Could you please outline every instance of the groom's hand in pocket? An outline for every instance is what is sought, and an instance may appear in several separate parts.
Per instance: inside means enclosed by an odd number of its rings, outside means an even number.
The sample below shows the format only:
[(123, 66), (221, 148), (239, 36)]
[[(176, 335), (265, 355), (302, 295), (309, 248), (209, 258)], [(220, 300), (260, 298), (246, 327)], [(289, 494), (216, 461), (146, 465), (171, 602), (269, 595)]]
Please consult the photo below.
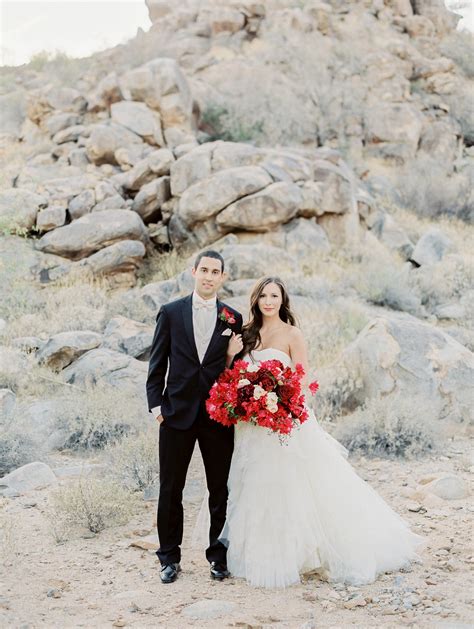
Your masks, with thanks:
[(156, 416), (156, 419), (159, 425), (160, 424), (162, 423), (164, 419), (162, 415), (161, 414)]

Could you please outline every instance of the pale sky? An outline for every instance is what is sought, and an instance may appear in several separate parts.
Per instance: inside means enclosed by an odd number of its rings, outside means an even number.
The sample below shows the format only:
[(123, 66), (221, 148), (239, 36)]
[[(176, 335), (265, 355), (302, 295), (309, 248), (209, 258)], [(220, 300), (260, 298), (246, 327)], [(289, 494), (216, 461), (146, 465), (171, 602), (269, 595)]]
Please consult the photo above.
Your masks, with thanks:
[(72, 57), (84, 57), (103, 49), (116, 45), (134, 37), (139, 26), (147, 31), (151, 25), (144, 0), (0, 0), (0, 65), (18, 65), (28, 62), (33, 55), (44, 50), (52, 52), (61, 51)]
[[(150, 26), (145, 0), (0, 0), (0, 65), (19, 65), (28, 62), (33, 55), (42, 51), (63, 52), (73, 57), (82, 57), (123, 42), (135, 36), (138, 27), (148, 30)], [(461, 27), (474, 31), (474, 0), (466, 0), (467, 8), (462, 11), (464, 16)], [(446, 0), (447, 6), (459, 4), (459, 0)]]

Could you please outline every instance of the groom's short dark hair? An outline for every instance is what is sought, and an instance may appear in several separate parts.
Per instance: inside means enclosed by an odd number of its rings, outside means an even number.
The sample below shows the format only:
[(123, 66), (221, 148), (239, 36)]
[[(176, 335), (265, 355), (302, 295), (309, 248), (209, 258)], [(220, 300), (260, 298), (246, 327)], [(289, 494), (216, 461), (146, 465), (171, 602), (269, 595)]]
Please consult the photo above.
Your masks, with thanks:
[(199, 264), (199, 263), (203, 257), (207, 257), (216, 259), (220, 260), (222, 268), (222, 272), (223, 274), (225, 265), (223, 257), (216, 251), (212, 250), (208, 250), (206, 251), (200, 252), (196, 258), (194, 264), (194, 268), (197, 269)]

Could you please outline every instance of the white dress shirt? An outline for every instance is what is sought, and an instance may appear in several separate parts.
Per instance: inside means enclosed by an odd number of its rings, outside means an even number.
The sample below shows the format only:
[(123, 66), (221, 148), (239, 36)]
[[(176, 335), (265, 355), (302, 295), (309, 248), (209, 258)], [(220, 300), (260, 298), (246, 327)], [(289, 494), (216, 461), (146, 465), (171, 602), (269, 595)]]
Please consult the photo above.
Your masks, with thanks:
[[(201, 363), (204, 357), (216, 325), (217, 315), (217, 300), (216, 296), (208, 300), (202, 298), (194, 291), (192, 295), (192, 311), (194, 338), (199, 359)], [(156, 419), (161, 413), (161, 406), (157, 406), (152, 409), (152, 413)]]

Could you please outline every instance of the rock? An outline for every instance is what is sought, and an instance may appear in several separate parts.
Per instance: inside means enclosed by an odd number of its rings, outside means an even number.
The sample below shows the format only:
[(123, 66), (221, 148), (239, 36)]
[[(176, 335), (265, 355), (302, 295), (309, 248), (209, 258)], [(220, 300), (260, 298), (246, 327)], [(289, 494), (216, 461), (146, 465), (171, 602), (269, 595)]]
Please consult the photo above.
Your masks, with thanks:
[(428, 483), (423, 486), (423, 493), (430, 493), (444, 500), (455, 500), (465, 498), (469, 495), (468, 484), (461, 478), (454, 475), (445, 475), (437, 478)]
[(381, 211), (374, 217), (370, 227), (371, 231), (390, 249), (399, 252), (405, 259), (409, 259), (413, 252), (414, 246), (405, 231), (393, 218), (390, 214)]
[(65, 224), (66, 220), (66, 206), (50, 206), (40, 211), (37, 216), (36, 222), (36, 226), (38, 230), (43, 232), (50, 231)]
[(208, 23), (210, 27), (212, 35), (215, 36), (225, 32), (228, 33), (235, 33), (244, 28), (245, 22), (245, 16), (243, 12), (231, 7), (227, 7), (223, 6), (204, 8), (200, 10), (197, 19), (199, 23)]
[(170, 171), (171, 180), (170, 181), (171, 192), (173, 196), (179, 196), (187, 189), (197, 182), (210, 176), (212, 171), (211, 166), (211, 147), (204, 144), (175, 161), (171, 166)]
[(433, 227), (426, 231), (418, 241), (412, 254), (410, 260), (418, 266), (434, 264), (435, 263), (442, 259), (445, 254), (453, 250), (453, 245), (449, 238), (439, 229)]
[(302, 194), (298, 185), (280, 182), (271, 184), (261, 191), (243, 198), (228, 206), (217, 215), (216, 223), (220, 231), (225, 232), (240, 229), (251, 231), (263, 232), (268, 231), (282, 223), (286, 222), (297, 215), (302, 199)]
[(70, 200), (68, 205), (68, 209), (71, 219), (73, 220), (77, 219), (86, 214), (90, 212), (96, 203), (95, 194), (94, 190), (87, 189), (82, 192)]
[(145, 550), (157, 551), (159, 547), (159, 543), (157, 543), (156, 539), (156, 535), (152, 535), (147, 539), (140, 539), (130, 542), (129, 547), (133, 547)]
[[(212, 157), (212, 172), (215, 172), (226, 169), (247, 166), (255, 166), (261, 164), (268, 154), (266, 150), (241, 142), (222, 141), (217, 141), (202, 145), (201, 149), (206, 146)], [(274, 156), (278, 154), (274, 152), (270, 154)]]
[(325, 252), (329, 251), (331, 246), (324, 230), (316, 223), (315, 219), (296, 218), (284, 225), (282, 229), (285, 234), (285, 242), (284, 247), (287, 252), (294, 255), (299, 259), (311, 259), (316, 251)]
[(118, 242), (108, 246), (82, 260), (61, 265), (48, 269), (42, 276), (43, 280), (55, 281), (69, 275), (73, 276), (80, 275), (106, 276), (113, 287), (134, 286), (136, 281), (136, 273), (147, 252), (142, 242), (135, 240), (122, 240)]
[(352, 365), (358, 365), (363, 386), (359, 393), (361, 402), (367, 398), (399, 392), (408, 397), (413, 396), (414, 401), (420, 397), (431, 402), (433, 409), (439, 409), (433, 412), (433, 422), (436, 422), (439, 413), (457, 421), (470, 421), (472, 402), (469, 390), (474, 371), (474, 357), (472, 353), (440, 329), (420, 321), (414, 317), (405, 314), (379, 317), (369, 322), (354, 341), (343, 351), (341, 358), (350, 371)]
[(367, 605), (365, 598), (359, 595), (356, 596), (344, 602), (343, 604), (346, 609), (354, 609), (357, 607), (363, 607)]
[(73, 259), (81, 259), (109, 245), (121, 240), (140, 240), (145, 243), (148, 239), (147, 231), (140, 216), (133, 211), (120, 210), (108, 210), (87, 214), (67, 225), (56, 229), (43, 236), (35, 245), (38, 250), (48, 253), (52, 253)]
[(263, 168), (250, 166), (226, 169), (218, 172), (205, 179), (194, 184), (184, 191), (179, 201), (178, 212), (185, 224), (189, 226), (208, 219), (236, 200), (261, 190), (272, 184), (272, 178)]
[(152, 343), (154, 330), (153, 327), (127, 318), (122, 316), (117, 316), (109, 321), (104, 332), (104, 347), (125, 353), (136, 358), (146, 359)]
[(178, 282), (174, 279), (171, 279), (148, 284), (143, 287), (141, 291), (141, 295), (146, 305), (157, 312), (163, 304), (165, 304), (172, 299), (174, 295), (178, 290)]
[(169, 176), (164, 176), (150, 182), (141, 187), (133, 202), (132, 210), (138, 213), (142, 218), (144, 222), (151, 222), (160, 218), (160, 210), (163, 203), (169, 199), (170, 195)]
[(36, 223), (36, 218), (39, 210), (47, 205), (47, 197), (35, 193), (25, 189), (17, 188), (11, 188), (0, 191), (0, 219), (4, 222), (8, 221), (12, 226), (31, 230)]
[(57, 144), (61, 144), (69, 142), (76, 142), (81, 135), (85, 132), (86, 128), (84, 125), (78, 124), (63, 129), (57, 132), (53, 137), (53, 141)]
[(160, 177), (164, 175), (169, 175), (171, 167), (175, 160), (173, 153), (168, 149), (157, 149), (159, 150), (154, 151), (147, 156), (147, 161), (150, 169), (156, 176)]
[(97, 112), (109, 108), (111, 104), (112, 104), (123, 99), (123, 95), (121, 91), (118, 78), (116, 72), (113, 71), (100, 80), (95, 90), (89, 95), (88, 104), (88, 111)]
[(91, 210), (94, 212), (112, 209), (112, 210), (119, 209), (124, 209), (128, 207), (127, 202), (120, 194), (116, 193), (111, 196), (105, 198), (94, 206)]
[(372, 143), (388, 143), (401, 144), (405, 146), (411, 156), (414, 156), (417, 150), (423, 126), (423, 116), (414, 106), (404, 103), (384, 103), (382, 102), (373, 107), (369, 107), (366, 112), (364, 120), (366, 141)]
[(89, 331), (72, 331), (57, 334), (51, 337), (38, 354), (38, 359), (40, 363), (44, 363), (50, 368), (58, 372), (63, 369), (86, 352), (100, 346), (103, 337), (97, 333)]
[(45, 118), (43, 124), (51, 136), (55, 136), (60, 131), (69, 127), (74, 127), (80, 123), (81, 118), (78, 114), (65, 112), (56, 112)]
[(111, 104), (111, 117), (113, 121), (127, 128), (144, 139), (147, 143), (160, 146), (164, 146), (164, 141), (161, 129), (161, 121), (159, 113), (150, 109), (145, 103), (129, 101), (121, 101)]
[(120, 79), (120, 86), (126, 100), (145, 102), (149, 108), (160, 111), (163, 129), (176, 126), (187, 129), (191, 129), (192, 104), (192, 97), (188, 82), (177, 62), (173, 59), (164, 57), (154, 59), (139, 67), (124, 73)]
[(100, 382), (105, 382), (115, 387), (128, 388), (135, 390), (143, 397), (147, 371), (147, 364), (119, 352), (104, 348), (98, 348), (87, 352), (63, 371), (63, 377), (68, 383), (81, 385), (86, 383), (93, 384)]
[(279, 248), (266, 245), (255, 246), (249, 245), (229, 245), (224, 247), (221, 253), (225, 261), (227, 272), (231, 281), (235, 279), (257, 278), (268, 273), (268, 269), (271, 269), (273, 273), (277, 274), (282, 273), (297, 273), (298, 266), (294, 256)]
[(12, 413), (14, 409), (16, 400), (16, 396), (14, 392), (9, 389), (5, 388), (0, 388), (0, 418), (5, 418), (9, 417)]
[(222, 600), (217, 600), (207, 599), (199, 601), (188, 606), (183, 609), (182, 614), (187, 617), (198, 620), (208, 620), (225, 616), (226, 616), (238, 610), (238, 603)]
[(142, 143), (142, 139), (136, 134), (122, 126), (112, 123), (108, 125), (98, 123), (92, 126), (91, 133), (86, 143), (87, 156), (91, 162), (98, 165), (105, 164), (118, 164), (115, 155), (115, 151), (124, 146)]
[(52, 470), (49, 466), (42, 462), (32, 462), (21, 467), (0, 478), (0, 486), (5, 486), (17, 492), (22, 493), (32, 490), (50, 486), (57, 483), (57, 479)]

